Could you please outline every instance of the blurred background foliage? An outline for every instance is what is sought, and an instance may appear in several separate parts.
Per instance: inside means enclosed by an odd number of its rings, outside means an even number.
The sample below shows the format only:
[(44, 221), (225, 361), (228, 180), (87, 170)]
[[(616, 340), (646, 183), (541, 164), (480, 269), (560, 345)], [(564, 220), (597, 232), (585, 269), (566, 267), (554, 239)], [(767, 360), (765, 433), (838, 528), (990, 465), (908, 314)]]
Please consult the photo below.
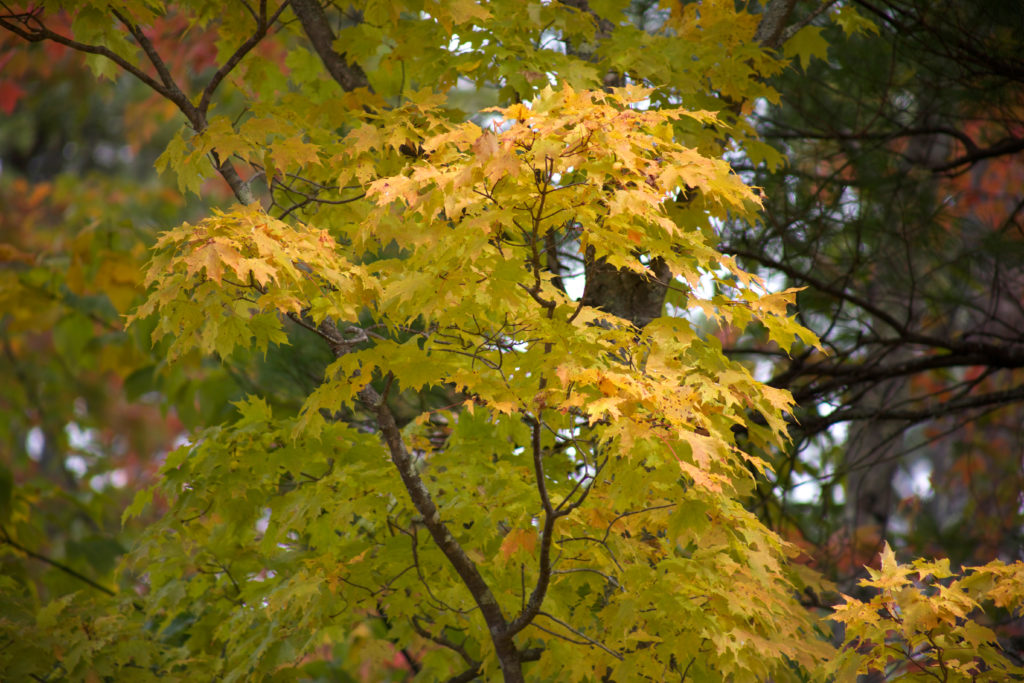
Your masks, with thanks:
[[(806, 551), (805, 560), (849, 592), (887, 540), (914, 555), (950, 557), (956, 565), (1024, 559), (1024, 155), (1024, 14), (1015, 0), (970, 3), (949, 0), (851, 0), (827, 5), (861, 24), (858, 31), (826, 21), (821, 2), (796, 2), (792, 19), (818, 30), (829, 46), (827, 59), (802, 57), (770, 83), (782, 95), (778, 104), (759, 100), (748, 120), (789, 161), (778, 165), (737, 155), (734, 166), (764, 194), (765, 213), (758, 227), (723, 224), (721, 247), (778, 288), (805, 287), (799, 298), (799, 318), (819, 334), (831, 354), (788, 357), (755, 336), (721, 335), (728, 352), (749, 361), (770, 384), (791, 390), (800, 404), (791, 451), (771, 454), (777, 474), (761, 486), (754, 506), (765, 521)], [(141, 301), (146, 252), (160, 230), (197, 218), (208, 209), (153, 167), (179, 125), (173, 107), (128, 76), (110, 72), (110, 81), (98, 85), (86, 57), (50, 43), (26, 46), (9, 33), (0, 33), (0, 421), (0, 571), (24, 582), (44, 601), (81, 588), (84, 577), (101, 591), (112, 583), (114, 565), (146, 518), (121, 526), (120, 515), (137, 490), (149, 485), (162, 457), (197, 425), (217, 423), (235, 412), (232, 402), (264, 386), (282, 408), (294, 408), (317, 382), (328, 355), (312, 338), (294, 334), (291, 348), (267, 357), (239, 358), (229, 368), (192, 358), (168, 368), (140, 325), (125, 331), (122, 317)], [(201, 80), (214, 61), (213, 35), (173, 50), (175, 78)], [(459, 91), (459, 106), (468, 112), (493, 103), (497, 90)], [(657, 26), (658, 5), (637, 0), (630, 9), (637, 26)], [(1005, 625), (1017, 658), (1024, 649), (1019, 623)], [(230, 201), (228, 188), (211, 179), (203, 192)], [(284, 68), (285, 54), (262, 55), (273, 68)]]

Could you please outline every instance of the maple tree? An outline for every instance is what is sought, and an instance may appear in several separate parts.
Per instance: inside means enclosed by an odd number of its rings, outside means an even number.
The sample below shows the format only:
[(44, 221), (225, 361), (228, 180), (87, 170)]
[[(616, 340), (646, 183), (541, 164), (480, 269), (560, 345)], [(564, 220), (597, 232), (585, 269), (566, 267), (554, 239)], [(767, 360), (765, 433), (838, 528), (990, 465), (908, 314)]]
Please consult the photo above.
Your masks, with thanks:
[[(846, 626), (846, 646), (833, 647), (827, 620), (798, 600), (829, 589), (747, 505), (777, 452), (787, 448), (793, 403), (789, 393), (756, 380), (751, 367), (724, 354), (719, 335), (749, 329), (789, 354), (823, 354), (816, 337), (793, 319), (794, 289), (777, 292), (716, 247), (721, 225), (758, 217), (762, 199), (724, 160), (738, 150), (757, 163), (781, 161), (748, 121), (757, 100), (779, 101), (769, 82), (793, 57), (805, 64), (827, 47), (811, 21), (823, 15), (853, 32), (868, 29), (846, 6), (792, 19), (793, 2), (771, 2), (760, 14), (727, 2), (682, 3), (466, 1), (370, 3), (360, 6), (258, 2), (3, 7), (0, 16), (13, 75), (36, 73), (26, 42), (61, 48), (61, 59), (81, 56), (97, 77), (148, 89), (147, 103), (176, 118), (155, 167), (175, 180), (180, 194), (141, 194), (122, 222), (98, 219), (81, 238), (44, 246), (27, 221), (3, 252), (4, 345), (15, 376), (33, 354), (56, 353), (84, 366), (72, 391), (47, 380), (66, 407), (50, 412), (27, 378), (4, 410), (34, 410), (44, 448), (97, 448), (63, 442), (62, 427), (125, 412), (94, 397), (104, 385), (155, 398), (189, 428), (176, 446), (171, 423), (156, 481), (120, 506), (129, 552), (81, 552), (79, 565), (39, 553), (55, 488), (0, 479), (0, 522), (4, 547), (0, 663), (11, 676), (133, 679), (407, 677), (429, 680), (802, 680), (898, 668), (947, 680), (1022, 675), (1002, 654), (979, 612), (1020, 611), (1021, 565), (990, 564), (955, 576), (946, 562), (899, 565), (889, 549), (865, 586), (880, 591), (865, 604), (850, 598), (831, 617)], [(156, 234), (132, 229), (153, 206), (176, 216)], [(22, 562), (44, 562), (64, 583), (34, 581)], [(9, 79), (0, 106), (12, 111), (29, 90)], [(91, 202), (61, 199), (87, 216), (114, 199), (94, 192)], [(61, 237), (75, 218), (56, 214), (39, 219)], [(53, 187), (42, 184), (21, 202), (35, 212)], [(137, 132), (140, 148), (162, 127)], [(90, 504), (100, 484), (77, 493)], [(25, 195), (22, 179), (3, 191)]]

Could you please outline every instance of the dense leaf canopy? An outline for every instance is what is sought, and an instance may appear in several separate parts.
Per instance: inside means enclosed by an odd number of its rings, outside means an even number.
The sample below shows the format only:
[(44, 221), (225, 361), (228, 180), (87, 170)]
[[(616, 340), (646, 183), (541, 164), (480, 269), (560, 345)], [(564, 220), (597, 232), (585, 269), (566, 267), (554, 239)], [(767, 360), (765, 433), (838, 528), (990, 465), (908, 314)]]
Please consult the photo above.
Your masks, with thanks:
[[(944, 18), (911, 2), (870, 3), (427, 0), (351, 3), (185, 1), (0, 4), (0, 199), (0, 341), (5, 359), (0, 497), (0, 671), (13, 680), (165, 680), (846, 681), (862, 673), (906, 680), (1024, 679), (1013, 637), (1022, 613), (1019, 456), (921, 450), (917, 424), (947, 435), (968, 422), (983, 438), (1015, 425), (1011, 412), (975, 413), (1019, 400), (1019, 269), (1008, 260), (1021, 205), (980, 196), (1019, 176), (1021, 76), (1006, 13), (953, 9)], [(1009, 509), (991, 543), (932, 548), (898, 493), (901, 474), (921, 462), (955, 464), (963, 489), (1012, 471), (988, 516)], [(989, 118), (963, 82), (987, 73), (985, 102), (1007, 113)], [(980, 243), (996, 274), (955, 266)], [(900, 563), (888, 540), (901, 549), (953, 557)], [(964, 172), (978, 168), (999, 178), (964, 185)], [(964, 506), (936, 524), (963, 524), (972, 508)], [(950, 17), (991, 48), (979, 54)]]

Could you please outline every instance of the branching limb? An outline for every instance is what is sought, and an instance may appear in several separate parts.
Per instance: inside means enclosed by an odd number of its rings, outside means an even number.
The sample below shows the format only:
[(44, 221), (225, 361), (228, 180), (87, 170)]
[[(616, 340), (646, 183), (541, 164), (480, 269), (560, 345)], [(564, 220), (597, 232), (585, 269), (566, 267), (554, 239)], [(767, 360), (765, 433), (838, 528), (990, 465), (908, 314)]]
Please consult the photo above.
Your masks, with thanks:
[(410, 537), (411, 545), (411, 550), (413, 558), (413, 564), (418, 577), (429, 597), (436, 604), (431, 606), (440, 611), (446, 610), (453, 613), (460, 614), (466, 614), (468, 610), (463, 610), (448, 604), (435, 595), (423, 571), (420, 561), (418, 547), (419, 549), (417, 526), (415, 523), (410, 531), (402, 531)]
[(552, 574), (556, 575), (576, 573), (592, 573), (597, 575), (604, 579), (606, 583), (616, 589), (623, 590), (622, 586), (618, 580), (613, 576), (591, 567), (576, 567), (562, 570), (552, 570)]
[(474, 667), (471, 667), (459, 674), (448, 679), (446, 683), (467, 683), (478, 678), (483, 674), (478, 665)]
[(600, 539), (590, 536), (580, 536), (563, 538), (559, 539), (559, 544), (580, 541), (587, 541), (595, 543), (604, 547), (609, 556), (621, 572), (622, 568), (616, 556), (607, 542), (613, 527), (620, 520), (632, 516), (645, 513), (674, 507), (675, 503), (669, 503), (625, 512), (620, 514), (609, 522), (603, 535)]
[(223, 80), (254, 47), (265, 37), (269, 29), (288, 5), (288, 0), (282, 3), (272, 16), (267, 17), (267, 0), (260, 0), (259, 7), (259, 18), (256, 29), (217, 70), (207, 84), (203, 91), (197, 108), (204, 116), (208, 110), (213, 95), (217, 88)]
[(378, 425), (393, 462), (412, 501), (424, 524), (434, 541), (453, 567), (479, 607), (487, 625), (507, 683), (522, 683), (521, 654), (516, 647), (504, 615), (491, 589), (472, 560), (441, 518), (440, 511), (423, 481), (405, 444), (400, 430), (386, 401), (372, 386), (368, 385), (359, 394), (361, 400), (376, 412)]
[(806, 418), (801, 425), (805, 433), (818, 433), (837, 423), (866, 420), (906, 421), (913, 423), (930, 420), (965, 411), (1013, 403), (1024, 399), (1024, 386), (1012, 389), (989, 392), (981, 395), (964, 397), (958, 400), (936, 402), (919, 409), (892, 409), (869, 407), (843, 409), (820, 418)]
[(567, 641), (577, 644), (588, 644), (598, 648), (606, 652), (621, 661), (624, 655), (613, 650), (607, 646), (583, 633), (562, 620), (546, 612), (540, 611), (537, 616), (542, 616), (554, 622), (574, 635), (581, 640), (575, 640), (557, 632), (546, 628), (535, 623), (531, 624), (536, 628)]
[[(39, 19), (35, 12), (0, 16), (0, 26), (29, 42), (51, 41), (82, 53), (103, 56), (174, 104), (185, 117), (194, 131), (201, 132), (207, 127), (206, 114), (215, 90), (248, 52), (260, 42), (288, 3), (284, 3), (271, 17), (267, 17), (265, 0), (261, 0), (260, 26), (217, 71), (200, 96), (199, 106), (195, 105), (174, 79), (167, 65), (143, 30), (121, 11), (115, 8), (110, 11), (127, 29), (156, 71), (158, 78), (152, 76), (140, 67), (105, 46), (83, 43), (49, 29)], [(229, 186), (238, 201), (244, 204), (253, 204), (256, 200), (251, 189), (242, 179), (232, 163), (212, 152), (211, 160), (215, 168)]]
[(157, 52), (153, 44), (138, 25), (134, 23), (114, 7), (111, 12), (126, 28), (146, 55), (156, 71), (163, 85), (163, 91), (157, 90), (164, 97), (174, 103), (190, 122), (194, 129), (199, 130), (198, 126), (203, 125), (203, 117), (175, 81), (164, 61)]
[(255, 203), (256, 199), (249, 184), (243, 181), (232, 163), (228, 160), (220, 160), (219, 155), (213, 150), (210, 158), (215, 168), (229, 186), (233, 193), (240, 203), (247, 205)]
[(35, 12), (18, 15), (0, 16), (0, 27), (5, 29), (29, 42), (51, 41), (82, 53), (100, 55), (110, 60), (163, 96), (174, 101), (171, 94), (165, 86), (141, 69), (105, 46), (100, 46), (83, 43), (57, 33), (46, 27), (38, 18)]
[(779, 45), (783, 44), (795, 35), (799, 30), (812, 23), (818, 17), (835, 4), (839, 0), (824, 0), (818, 7), (800, 21), (792, 25), (785, 28), (779, 41)]
[(544, 456), (540, 439), (541, 431), (540, 414), (531, 423), (531, 445), (533, 453), (534, 471), (538, 493), (544, 512), (544, 518), (541, 530), (540, 547), (538, 561), (538, 576), (528, 601), (509, 626), (509, 632), (514, 635), (527, 626), (537, 615), (544, 600), (551, 576), (551, 566), (550, 551), (555, 523), (559, 517), (567, 515), (571, 510), (556, 510), (552, 504), (545, 480), (546, 476), (543, 463)]
[(471, 671), (479, 671), (480, 662), (472, 658), (461, 644), (455, 643), (442, 633), (436, 635), (428, 631), (420, 622), (419, 617), (413, 616), (411, 622), (413, 628), (420, 636), (452, 651), (459, 655), (467, 665)]

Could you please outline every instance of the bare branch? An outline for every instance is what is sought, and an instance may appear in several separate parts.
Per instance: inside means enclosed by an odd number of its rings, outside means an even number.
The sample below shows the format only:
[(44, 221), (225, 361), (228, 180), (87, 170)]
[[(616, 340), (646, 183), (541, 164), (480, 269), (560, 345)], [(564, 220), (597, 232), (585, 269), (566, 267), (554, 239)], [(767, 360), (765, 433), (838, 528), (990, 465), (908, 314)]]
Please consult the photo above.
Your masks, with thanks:
[(801, 423), (802, 431), (809, 434), (821, 432), (838, 423), (865, 420), (904, 421), (913, 423), (929, 420), (964, 411), (1007, 404), (1024, 399), (1024, 386), (1003, 391), (996, 391), (951, 401), (931, 403), (920, 409), (891, 409), (868, 407), (842, 409), (821, 418), (804, 418)]
[(1009, 137), (985, 148), (979, 148), (975, 146), (973, 150), (969, 148), (967, 152), (949, 161), (931, 166), (931, 170), (938, 173), (945, 172), (950, 172), (961, 167), (967, 167), (960, 170), (966, 170), (983, 160), (996, 157), (1015, 154), (1024, 150), (1024, 138)]

